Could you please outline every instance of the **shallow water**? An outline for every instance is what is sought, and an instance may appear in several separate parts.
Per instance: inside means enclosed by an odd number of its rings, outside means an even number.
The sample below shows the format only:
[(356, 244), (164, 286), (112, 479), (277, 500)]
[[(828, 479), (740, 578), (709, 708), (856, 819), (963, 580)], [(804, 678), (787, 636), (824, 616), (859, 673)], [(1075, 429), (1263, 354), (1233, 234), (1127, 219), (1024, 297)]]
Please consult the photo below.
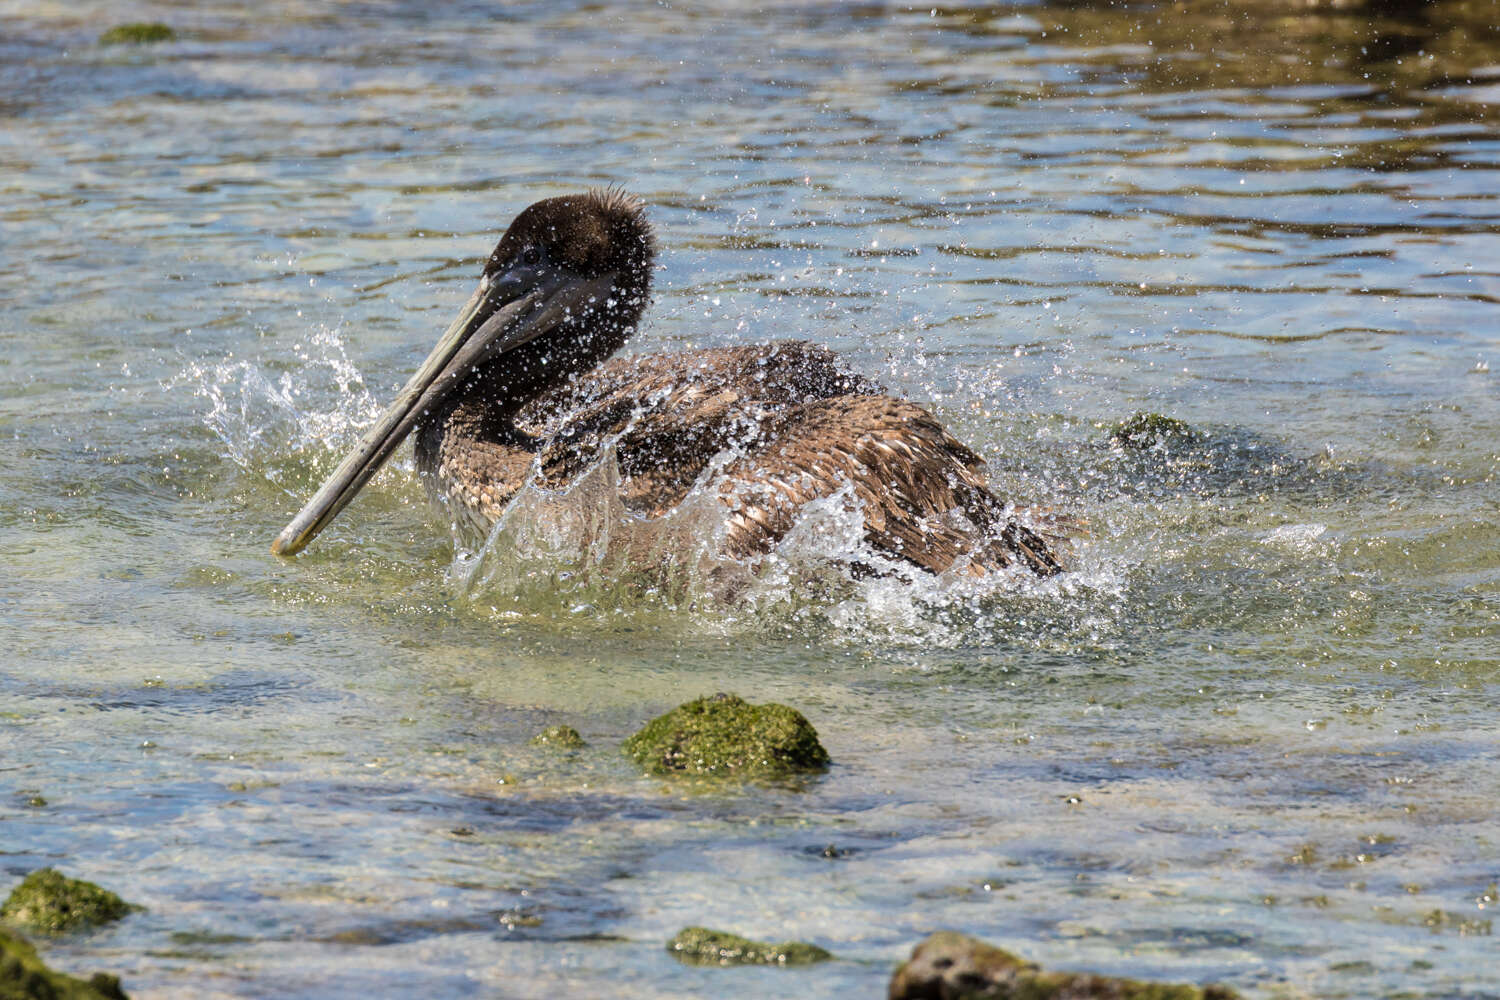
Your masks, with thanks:
[[(48, 946), (57, 966), (120, 971), (132, 996), (880, 997), (894, 961), (930, 929), (955, 926), (1061, 968), (1232, 984), (1254, 996), (1500, 996), (1491, 924), (1500, 876), (1496, 705), (1500, 697), (1500, 164), (1500, 8), (1480, 1), (1353, 11), (1264, 4), (1109, 5), (644, 7), (278, 3), (256, 14), (183, 5), (4, 3), (0, 47), (0, 433), (0, 639), (0, 848), (9, 878), (52, 863), (148, 907), (116, 927)], [(267, 544), (447, 324), (501, 227), (533, 198), (611, 182), (646, 198), (664, 249), (655, 305), (633, 351), (805, 336), (940, 413), (1018, 503), (1056, 506), (1089, 522), (1072, 575), (1044, 584), (796, 584), (835, 542), (811, 530), (743, 605), (696, 601), (693, 579), (659, 587), (506, 546), (462, 552), (402, 458), (296, 561), (271, 558)], [(685, 790), (634, 774), (617, 742), (666, 706), (719, 689), (796, 705), (817, 725), (835, 765), (797, 787)], [(802, 971), (685, 969), (661, 945), (685, 923), (826, 945), (840, 960)], [(1185, 419), (1200, 436), (1121, 448), (1110, 428), (1142, 409)], [(132, 19), (170, 22), (180, 40), (147, 47), (96, 45), (103, 28)], [(592, 744), (572, 757), (527, 744), (548, 723), (574, 724)], [(517, 538), (543, 523), (516, 513)]]

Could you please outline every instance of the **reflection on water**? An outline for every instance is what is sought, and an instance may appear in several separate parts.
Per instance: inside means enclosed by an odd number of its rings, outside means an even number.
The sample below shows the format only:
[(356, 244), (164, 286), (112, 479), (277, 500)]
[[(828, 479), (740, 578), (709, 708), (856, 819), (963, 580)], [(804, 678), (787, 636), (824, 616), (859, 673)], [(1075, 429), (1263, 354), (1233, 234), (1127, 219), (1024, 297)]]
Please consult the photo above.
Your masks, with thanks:
[[(138, 996), (879, 996), (892, 962), (933, 927), (960, 927), (1059, 967), (1232, 984), (1263, 996), (1500, 996), (1493, 964), (1496, 638), (1500, 633), (1500, 396), (1497, 392), (1500, 22), (1494, 2), (668, 6), (288, 3), (255, 10), (136, 2), (103, 10), (12, 2), (0, 40), (0, 438), (0, 539), (8, 572), (0, 582), (0, 752), (7, 875), (54, 863), (148, 906), (115, 929), (48, 947), (55, 965), (118, 970)], [(712, 601), (692, 573), (632, 576), (633, 557), (582, 563), (540, 531), (561, 499), (537, 494), (485, 546), (451, 535), (403, 460), (386, 469), (304, 557), (279, 563), (265, 546), (445, 327), (504, 221), (532, 199), (596, 183), (622, 183), (646, 198), (665, 245), (658, 297), (633, 351), (806, 336), (924, 404), (985, 456), (1003, 494), (1085, 520), (1072, 575), (986, 588), (828, 574), (823, 554), (856, 546), (836, 512), (813, 512), (782, 566), (736, 581), (737, 602)], [(719, 689), (795, 704), (817, 724), (836, 765), (808, 788), (681, 794), (635, 775), (614, 751), (621, 737), (666, 705)], [(843, 960), (798, 971), (686, 969), (661, 944), (687, 923), (818, 942)], [(140, 47), (95, 44), (114, 20), (170, 22), (179, 40)], [(591, 743), (572, 756), (529, 745), (536, 730), (565, 721)], [(700, 541), (688, 510), (652, 538), (679, 554)], [(1143, 411), (1185, 420), (1183, 433), (1121, 433)], [(610, 510), (604, 468), (593, 499), (570, 517)]]

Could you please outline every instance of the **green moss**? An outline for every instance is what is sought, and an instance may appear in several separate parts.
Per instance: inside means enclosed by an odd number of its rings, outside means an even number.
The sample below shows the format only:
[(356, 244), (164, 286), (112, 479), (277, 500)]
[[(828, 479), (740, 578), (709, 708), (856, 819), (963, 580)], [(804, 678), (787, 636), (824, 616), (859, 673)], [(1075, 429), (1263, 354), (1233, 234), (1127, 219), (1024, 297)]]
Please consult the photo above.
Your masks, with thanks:
[(86, 981), (51, 970), (39, 959), (33, 946), (17, 935), (0, 928), (0, 1000), (127, 1000), (117, 977), (103, 973), (97, 973)]
[(651, 774), (690, 774), (750, 778), (773, 778), (825, 767), (829, 759), (812, 726), (798, 711), (777, 703), (755, 706), (734, 695), (720, 694), (691, 701), (651, 721), (625, 743), (625, 752)]
[(1125, 420), (1113, 425), (1110, 429), (1110, 441), (1123, 447), (1143, 450), (1159, 446), (1190, 444), (1202, 439), (1201, 433), (1183, 421), (1156, 413), (1139, 412)]
[(527, 929), (541, 927), (544, 923), (543, 918), (533, 913), (520, 909), (511, 909), (497, 913), (497, 922), (508, 931), (513, 931), (518, 928)]
[(120, 919), (132, 908), (115, 894), (92, 883), (67, 877), (51, 867), (32, 872), (13, 890), (0, 909), (0, 917), (24, 929), (43, 934), (59, 934), (100, 925)]
[(1049, 972), (1006, 951), (955, 931), (936, 932), (919, 944), (908, 961), (898, 967), (889, 985), (889, 1000), (924, 1000), (935, 996), (950, 1000), (1178, 1000), (1235, 1000), (1239, 995), (1228, 987), (1154, 983), (1085, 973)]
[(804, 942), (765, 943), (755, 941), (726, 932), (702, 927), (686, 927), (667, 943), (668, 950), (680, 961), (692, 965), (803, 965), (832, 959), (832, 955), (824, 949)]
[(177, 36), (175, 31), (168, 25), (156, 22), (134, 22), (116, 26), (107, 30), (100, 35), (99, 42), (103, 45), (128, 44), (140, 45), (175, 40)]
[(553, 747), (563, 749), (580, 749), (587, 745), (577, 730), (567, 725), (556, 725), (545, 728), (530, 741), (535, 745)]
[(1491, 919), (1482, 919), (1465, 914), (1434, 909), (1423, 916), (1422, 921), (1424, 925), (1435, 930), (1452, 930), (1462, 936), (1491, 936), (1493, 929)]

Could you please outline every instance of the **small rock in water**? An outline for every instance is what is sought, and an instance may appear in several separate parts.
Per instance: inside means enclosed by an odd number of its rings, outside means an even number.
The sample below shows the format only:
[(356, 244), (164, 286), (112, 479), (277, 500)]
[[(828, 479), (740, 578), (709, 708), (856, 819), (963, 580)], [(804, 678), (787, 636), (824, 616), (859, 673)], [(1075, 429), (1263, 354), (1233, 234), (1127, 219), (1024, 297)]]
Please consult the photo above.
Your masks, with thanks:
[(10, 1000), (128, 1000), (117, 976), (97, 972), (87, 981), (51, 970), (39, 959), (33, 946), (18, 935), (0, 929), (0, 996)]
[(802, 965), (828, 960), (834, 957), (827, 951), (817, 946), (802, 942), (767, 943), (755, 941), (730, 933), (702, 927), (688, 927), (679, 932), (667, 945), (668, 950), (681, 962), (694, 965)]
[(168, 25), (157, 22), (134, 22), (116, 26), (107, 30), (100, 35), (99, 42), (103, 45), (128, 44), (139, 45), (176, 40), (176, 32)]
[(570, 726), (564, 725), (554, 725), (546, 728), (536, 735), (531, 741), (534, 745), (554, 747), (564, 749), (579, 749), (587, 745), (577, 730)]
[(804, 849), (804, 853), (831, 860), (843, 860), (853, 857), (858, 849), (840, 847), (836, 844), (830, 843), (821, 847), (814, 846)]
[(94, 927), (121, 919), (133, 908), (115, 894), (92, 883), (64, 876), (54, 868), (48, 867), (32, 872), (13, 890), (0, 909), (0, 918), (31, 932), (53, 935)]
[(735, 695), (720, 694), (691, 701), (651, 721), (625, 743), (625, 752), (651, 774), (689, 774), (749, 778), (772, 778), (825, 768), (830, 759), (811, 724), (798, 711), (779, 704), (752, 705)]
[(1201, 433), (1182, 420), (1144, 411), (1135, 414), (1129, 418), (1114, 425), (1111, 429), (1110, 440), (1120, 446), (1137, 450), (1191, 444), (1201, 439)]
[(917, 946), (909, 960), (898, 967), (889, 984), (888, 1000), (1237, 1000), (1239, 995), (1228, 987), (1154, 983), (1092, 974), (1047, 971), (993, 945), (956, 932), (946, 931), (931, 935)]

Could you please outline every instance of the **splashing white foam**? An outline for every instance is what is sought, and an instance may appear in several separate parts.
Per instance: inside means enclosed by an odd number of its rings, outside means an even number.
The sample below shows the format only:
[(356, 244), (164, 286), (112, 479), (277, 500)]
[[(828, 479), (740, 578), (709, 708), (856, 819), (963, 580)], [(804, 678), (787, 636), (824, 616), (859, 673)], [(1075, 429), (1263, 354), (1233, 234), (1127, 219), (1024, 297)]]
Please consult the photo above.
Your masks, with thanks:
[(562, 491), (528, 482), (485, 538), (459, 542), (448, 577), (463, 604), (506, 621), (626, 622), (693, 633), (817, 634), (855, 644), (874, 641), (928, 647), (962, 645), (984, 634), (1024, 635), (1027, 609), (1044, 608), (1044, 617), (1055, 616), (1074, 594), (1124, 591), (1124, 571), (1116, 566), (1079, 564), (1062, 576), (1041, 581), (1020, 567), (976, 579), (956, 568), (936, 577), (877, 551), (865, 541), (863, 512), (851, 487), (805, 505), (792, 529), (765, 556), (742, 560), (722, 554), (726, 513), (718, 498), (717, 461), (676, 508), (661, 517), (645, 518), (628, 511), (619, 497), (620, 471), (612, 448)]
[(1263, 545), (1284, 548), (1294, 553), (1306, 555), (1326, 551), (1329, 547), (1329, 541), (1325, 536), (1328, 530), (1326, 525), (1315, 523), (1282, 525), (1271, 530), (1260, 540)]
[[(613, 623), (703, 634), (811, 635), (852, 645), (876, 642), (924, 649), (1007, 641), (1067, 648), (1069, 634), (1097, 644), (1113, 630), (1131, 561), (1088, 544), (1070, 552), (1068, 573), (1040, 581), (1020, 568), (975, 579), (956, 569), (934, 577), (874, 549), (864, 539), (863, 514), (851, 488), (805, 505), (794, 525), (769, 554), (745, 561), (722, 554), (726, 526), (717, 480), (735, 453), (720, 454), (680, 505), (660, 518), (644, 518), (627, 509), (619, 496), (620, 470), (610, 447), (592, 467), (561, 491), (528, 483), (489, 532), (481, 537), (455, 523), (455, 556), (446, 577), (461, 604), (502, 621)], [(382, 411), (335, 329), (314, 330), (296, 350), (299, 366), (278, 373), (263, 362), (227, 357), (217, 362), (189, 362), (164, 388), (186, 388), (208, 404), (201, 418), (235, 464), (299, 496), (309, 472), (322, 476)]]
[(381, 405), (368, 390), (362, 375), (348, 357), (338, 329), (313, 330), (293, 351), (302, 364), (294, 370), (273, 374), (264, 363), (229, 356), (217, 362), (189, 362), (176, 376), (163, 384), (164, 389), (187, 388), (209, 405), (201, 421), (225, 445), (227, 457), (241, 467), (280, 483), (280, 463), (267, 461), (270, 450), (278, 457), (308, 451), (319, 465), (336, 460), (381, 413)]

